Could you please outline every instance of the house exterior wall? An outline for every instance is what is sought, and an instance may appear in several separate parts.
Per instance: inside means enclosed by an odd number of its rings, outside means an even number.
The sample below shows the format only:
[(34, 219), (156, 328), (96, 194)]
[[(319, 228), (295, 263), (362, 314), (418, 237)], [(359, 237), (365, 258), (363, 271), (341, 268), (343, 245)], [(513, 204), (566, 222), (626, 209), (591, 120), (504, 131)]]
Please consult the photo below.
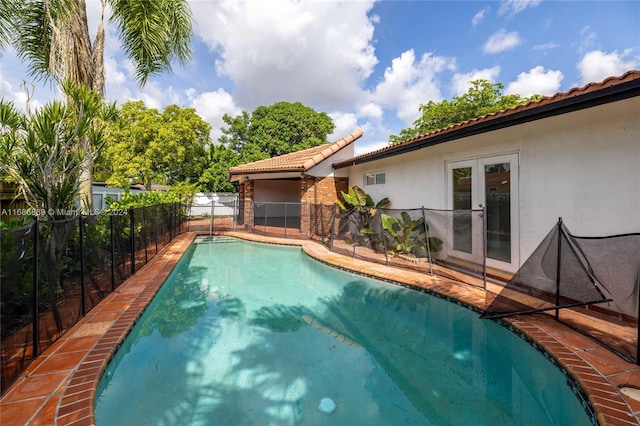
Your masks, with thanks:
[(354, 143), (351, 143), (332, 155), (327, 159), (310, 168), (306, 173), (306, 175), (317, 177), (337, 177), (348, 178), (348, 170), (342, 169), (334, 170), (331, 164), (354, 157)]
[[(640, 96), (630, 99), (602, 105), (452, 141), (393, 157), (349, 167), (349, 184), (362, 186), (376, 201), (386, 196), (390, 198), (392, 208), (410, 208), (421, 207), (450, 209), (447, 198), (447, 162), (516, 153), (518, 157), (519, 170), (518, 204), (520, 264), (525, 261), (560, 217), (575, 235), (602, 236), (640, 231), (640, 119)], [(385, 184), (364, 186), (364, 173), (383, 172), (387, 175)]]

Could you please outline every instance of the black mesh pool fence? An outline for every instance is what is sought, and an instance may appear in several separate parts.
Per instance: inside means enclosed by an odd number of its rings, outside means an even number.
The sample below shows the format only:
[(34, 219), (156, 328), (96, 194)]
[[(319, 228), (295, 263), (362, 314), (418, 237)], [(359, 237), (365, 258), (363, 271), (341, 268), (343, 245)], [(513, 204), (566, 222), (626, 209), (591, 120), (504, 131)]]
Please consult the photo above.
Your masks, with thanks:
[[(599, 237), (578, 237), (573, 235), (560, 219), (530, 256), (522, 265), (487, 309), (483, 317), (493, 319), (516, 315), (549, 312), (554, 314), (556, 319), (566, 323), (603, 344), (629, 362), (636, 362), (640, 359), (637, 332), (640, 291), (640, 233)], [(620, 339), (609, 339), (607, 331), (600, 329), (592, 323), (587, 326), (577, 319), (573, 312), (580, 312), (584, 315), (606, 314), (613, 321), (617, 320), (626, 327), (636, 329), (631, 342)]]
[(486, 271), (486, 236), (482, 210), (441, 210), (421, 208), (409, 209), (396, 209), (361, 207), (343, 210), (336, 205), (332, 212), (330, 235), (326, 243), (332, 251), (351, 256), (389, 265), (394, 265), (434, 273), (433, 265), (437, 264), (475, 274), (484, 278)]
[(177, 204), (162, 204), (105, 215), (77, 216), (55, 221), (34, 221), (22, 227), (0, 230), (1, 350), (1, 392), (5, 391), (34, 358), (74, 325), (88, 312), (163, 248), (180, 232), (184, 210)]

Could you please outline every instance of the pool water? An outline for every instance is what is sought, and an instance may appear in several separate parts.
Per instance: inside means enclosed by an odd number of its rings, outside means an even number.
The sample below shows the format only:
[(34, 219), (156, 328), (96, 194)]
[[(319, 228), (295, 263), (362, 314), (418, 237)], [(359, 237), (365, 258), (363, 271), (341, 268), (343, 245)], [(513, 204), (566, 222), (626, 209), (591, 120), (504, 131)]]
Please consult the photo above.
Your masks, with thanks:
[(197, 240), (189, 249), (110, 362), (99, 385), (95, 409), (97, 425), (467, 425), (571, 425), (592, 424), (562, 373), (549, 360), (521, 339), (491, 321), (480, 320), (477, 314), (456, 304), (423, 293), (331, 268), (307, 257), (300, 249), (216, 237)]

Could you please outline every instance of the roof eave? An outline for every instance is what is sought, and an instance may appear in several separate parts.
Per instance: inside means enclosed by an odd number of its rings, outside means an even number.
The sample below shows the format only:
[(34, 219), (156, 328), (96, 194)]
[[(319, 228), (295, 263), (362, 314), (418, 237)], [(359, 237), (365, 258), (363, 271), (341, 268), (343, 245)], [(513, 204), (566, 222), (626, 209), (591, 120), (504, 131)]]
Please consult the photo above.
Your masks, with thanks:
[(331, 165), (336, 169), (352, 166), (395, 156), (439, 144), (500, 129), (541, 119), (626, 99), (640, 95), (640, 79), (634, 79), (629, 81), (544, 105), (489, 119), (449, 131), (425, 136), (405, 144), (401, 143), (391, 148), (354, 158), (335, 163)]

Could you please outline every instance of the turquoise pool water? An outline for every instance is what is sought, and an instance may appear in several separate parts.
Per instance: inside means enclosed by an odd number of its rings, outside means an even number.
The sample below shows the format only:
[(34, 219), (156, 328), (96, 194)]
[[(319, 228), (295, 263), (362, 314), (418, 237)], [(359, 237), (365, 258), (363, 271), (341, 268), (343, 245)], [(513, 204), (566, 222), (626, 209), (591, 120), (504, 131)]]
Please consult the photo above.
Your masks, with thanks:
[[(95, 408), (97, 425), (507, 425), (590, 425), (590, 420), (562, 373), (545, 357), (521, 339), (493, 322), (478, 319), (477, 314), (456, 304), (412, 290), (330, 268), (307, 257), (299, 249), (214, 238), (197, 240), (189, 249), (113, 358), (100, 383)], [(318, 407), (325, 396), (336, 403), (335, 413), (325, 415)]]

